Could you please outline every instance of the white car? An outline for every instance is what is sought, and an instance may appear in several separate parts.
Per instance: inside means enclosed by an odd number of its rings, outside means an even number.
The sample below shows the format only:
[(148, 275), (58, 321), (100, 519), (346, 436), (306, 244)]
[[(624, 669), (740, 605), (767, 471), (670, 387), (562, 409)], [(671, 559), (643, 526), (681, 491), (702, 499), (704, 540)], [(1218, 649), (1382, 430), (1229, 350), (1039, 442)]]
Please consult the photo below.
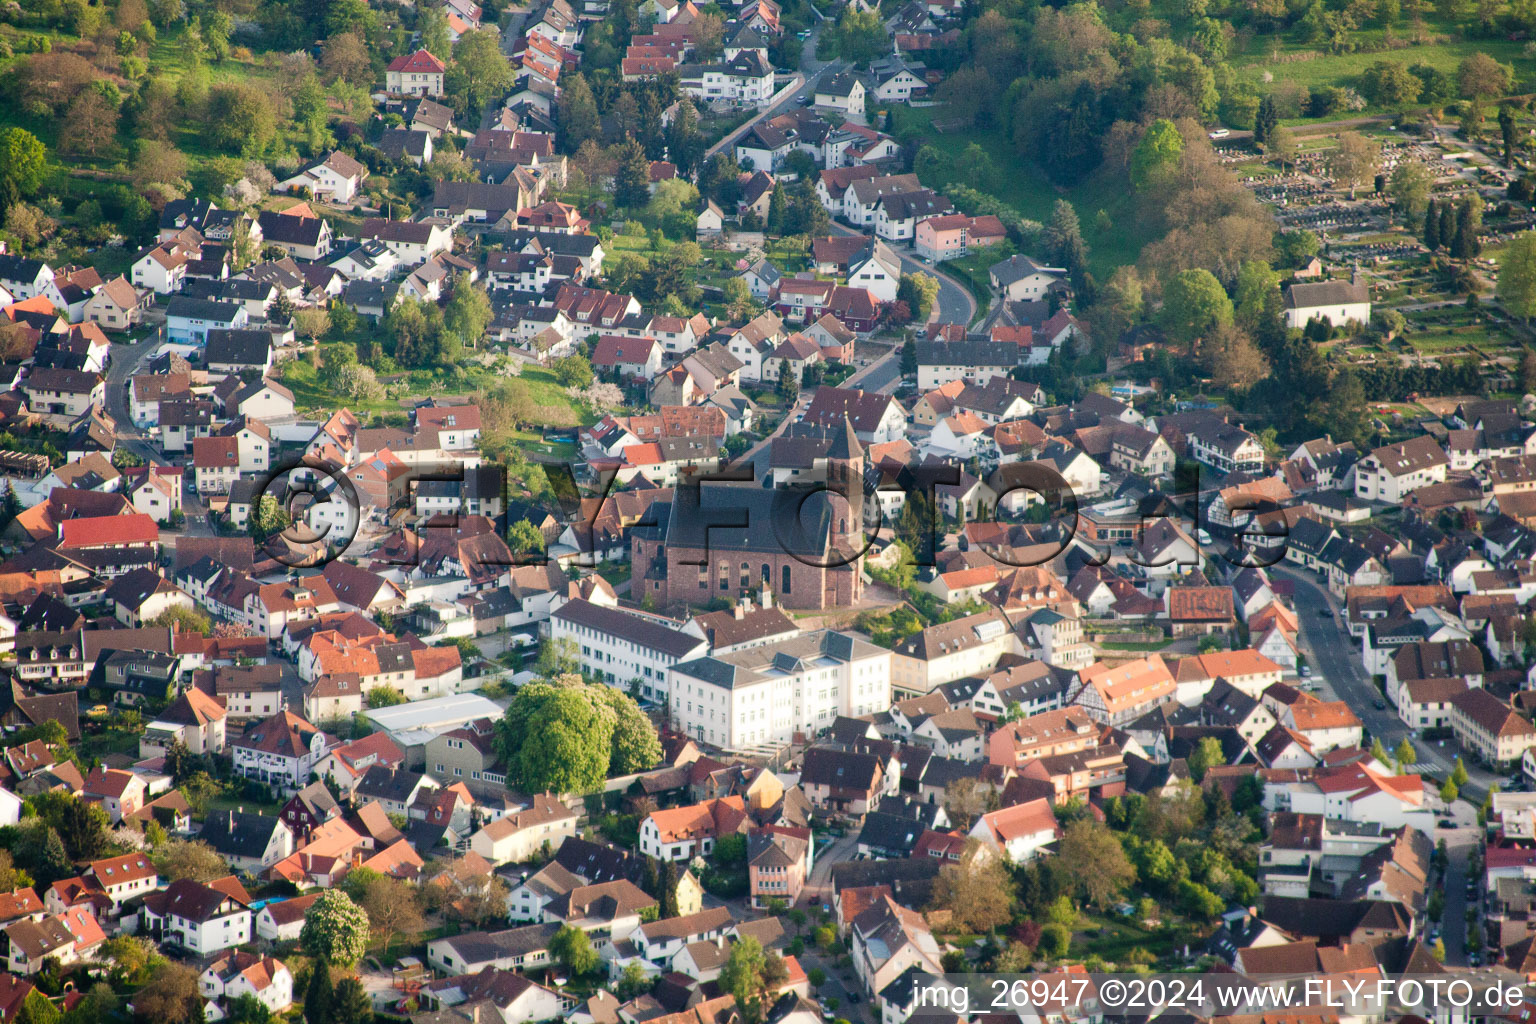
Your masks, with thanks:
[(1208, 138), (1214, 140), (1230, 137), (1230, 130), (1223, 128), (1218, 128), (1208, 133)]

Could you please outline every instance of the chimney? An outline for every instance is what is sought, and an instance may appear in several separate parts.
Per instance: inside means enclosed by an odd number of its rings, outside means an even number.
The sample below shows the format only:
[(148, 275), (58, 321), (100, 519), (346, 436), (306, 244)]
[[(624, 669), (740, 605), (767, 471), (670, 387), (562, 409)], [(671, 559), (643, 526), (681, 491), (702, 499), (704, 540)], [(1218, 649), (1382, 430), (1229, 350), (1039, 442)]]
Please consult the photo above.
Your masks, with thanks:
[(745, 599), (737, 601), (732, 609), (732, 613), (733, 619), (739, 621), (743, 619), (746, 613), (746, 607), (749, 602)]
[(481, 1012), (481, 1007), (477, 1004), (472, 1009), (472, 1013), (471, 1017), (473, 1024), (480, 1024)]

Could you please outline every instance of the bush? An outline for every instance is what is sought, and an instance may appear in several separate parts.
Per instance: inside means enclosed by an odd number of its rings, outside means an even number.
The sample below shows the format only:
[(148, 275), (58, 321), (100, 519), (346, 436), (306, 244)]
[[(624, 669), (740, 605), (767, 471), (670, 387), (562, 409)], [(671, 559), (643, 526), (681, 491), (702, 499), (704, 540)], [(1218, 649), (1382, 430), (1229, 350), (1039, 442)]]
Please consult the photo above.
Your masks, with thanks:
[(1060, 924), (1053, 923), (1044, 926), (1041, 930), (1039, 943), (1037, 951), (1041, 956), (1051, 959), (1057, 959), (1065, 956), (1070, 948), (1071, 935), (1067, 928)]

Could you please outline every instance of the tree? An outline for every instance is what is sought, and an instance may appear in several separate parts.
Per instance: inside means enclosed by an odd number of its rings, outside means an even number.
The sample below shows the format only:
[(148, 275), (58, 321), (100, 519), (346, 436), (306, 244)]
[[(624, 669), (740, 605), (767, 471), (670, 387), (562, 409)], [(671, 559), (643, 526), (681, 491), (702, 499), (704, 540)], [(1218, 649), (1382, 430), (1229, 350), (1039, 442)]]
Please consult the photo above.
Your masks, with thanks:
[(12, 127), (0, 132), (0, 179), (14, 185), (17, 192), (24, 197), (34, 195), (40, 190), (46, 176), (47, 158), (45, 146), (36, 136), (22, 128)]
[(1387, 190), (1395, 208), (1410, 223), (1423, 215), (1427, 208), (1433, 179), (1427, 167), (1418, 161), (1404, 160), (1395, 167), (1388, 182)]
[(273, 139), (276, 131), (276, 116), (271, 102), (265, 93), (251, 86), (239, 83), (222, 83), (210, 89), (206, 127), (208, 140), (217, 148), (249, 158), (262, 156)]
[(727, 318), (734, 322), (744, 322), (751, 319), (756, 314), (756, 305), (753, 301), (748, 284), (743, 278), (733, 276), (725, 280), (722, 289)]
[(1059, 857), (1062, 865), (1077, 882), (1088, 903), (1103, 910), (1125, 888), (1136, 881), (1136, 873), (1118, 837), (1103, 824), (1090, 818), (1082, 818), (1068, 825), (1059, 844)]
[(1462, 97), (1476, 101), (1484, 101), (1505, 95), (1509, 92), (1513, 79), (1513, 74), (1510, 68), (1484, 53), (1475, 53), (1460, 61), (1457, 72), (1457, 82)]
[(797, 400), (800, 392), (800, 383), (798, 371), (786, 360), (780, 362), (777, 378), (776, 393), (783, 403), (786, 409), (790, 409)]
[(362, 38), (355, 32), (344, 32), (326, 39), (319, 66), (329, 82), (341, 81), (353, 85), (366, 85), (372, 77), (371, 61), (367, 47)]
[(146, 1024), (190, 1024), (199, 1014), (201, 999), (197, 976), (193, 969), (183, 964), (171, 961), (162, 961), (156, 968), (146, 985), (134, 994), (133, 1005), (136, 1018)]
[(613, 719), (609, 771), (613, 775), (625, 775), (653, 768), (660, 762), (663, 754), (658, 734), (649, 717), (639, 707), (633, 697), (613, 687), (597, 686), (588, 688), (588, 692), (598, 701), (606, 702)]
[(454, 47), (453, 62), (445, 79), (445, 87), (451, 95), (462, 97), (467, 112), (476, 117), (490, 105), (500, 101), (510, 89), (515, 78), (512, 66), (500, 49), (498, 34), (488, 29), (481, 29), (464, 33)]
[(463, 923), (477, 927), (496, 921), (505, 921), (507, 914), (508, 885), (493, 872), (475, 872), (461, 859), (456, 859), (437, 880), (445, 889), (445, 909), (449, 916)]
[(367, 886), (362, 904), (372, 929), (384, 935), (384, 955), (388, 957), (390, 942), (395, 934), (419, 932), (423, 927), (424, 921), (417, 887), (400, 879), (382, 875)]
[(615, 176), (615, 202), (619, 207), (636, 208), (644, 206), (649, 199), (650, 163), (641, 144), (632, 136), (628, 136), (618, 149), (618, 167)]
[(587, 933), (570, 925), (564, 925), (550, 938), (549, 953), (573, 978), (590, 974), (596, 970), (600, 963), (600, 957), (592, 947)]
[(1075, 280), (1086, 268), (1088, 249), (1082, 237), (1077, 213), (1070, 203), (1063, 199), (1058, 199), (1053, 203), (1051, 215), (1044, 228), (1042, 238), (1048, 257), (1071, 272)]
[(397, 688), (386, 685), (382, 685), (369, 690), (367, 697), (367, 704), (370, 709), (386, 708), (406, 703), (408, 699), (403, 692)]
[[(924, 272), (900, 275), (898, 284), (897, 301), (906, 303), (912, 317), (920, 323), (925, 322), (929, 319), (939, 291), (939, 281), (934, 275)], [(915, 350), (913, 357), (915, 363)]]
[(1478, 237), (1479, 218), (1471, 201), (1464, 201), (1458, 205), (1456, 213), (1456, 230), (1450, 245), (1450, 255), (1457, 260), (1469, 260), (1476, 257), (1481, 252), (1481, 244)]
[(1511, 106), (1504, 104), (1499, 107), (1498, 118), (1501, 134), (1503, 149), (1503, 161), (1506, 167), (1514, 167), (1514, 153), (1517, 143), (1517, 129)]
[(331, 1024), (372, 1024), (374, 1015), (371, 998), (360, 979), (354, 975), (342, 979), (335, 987), (331, 1007)]
[(1201, 782), (1210, 767), (1224, 764), (1226, 760), (1219, 740), (1212, 736), (1205, 736), (1200, 739), (1194, 751), (1189, 754), (1187, 761), (1191, 776), (1197, 782)]
[(1255, 143), (1262, 147), (1267, 145), (1270, 141), (1279, 121), (1278, 107), (1272, 94), (1266, 94), (1260, 101), (1256, 112), (1253, 136)]
[(561, 685), (534, 682), (520, 688), (498, 726), (497, 741), (512, 775), (525, 792), (592, 793), (607, 778), (612, 757), (613, 713), (606, 700), (599, 703), (580, 682), (565, 684), (562, 676)]
[(1136, 189), (1144, 189), (1161, 184), (1173, 170), (1177, 168), (1184, 149), (1183, 138), (1172, 121), (1160, 118), (1149, 126), (1131, 156), (1131, 180)]
[(13, 1019), (14, 1024), (58, 1024), (61, 1015), (58, 1009), (40, 988), (33, 988), (23, 1000)]
[(1399, 107), (1414, 103), (1419, 97), (1423, 83), (1402, 64), (1394, 61), (1381, 60), (1373, 63), (1366, 71), (1362, 81), (1363, 90), (1372, 101), (1383, 107)]
[(1452, 803), (1458, 798), (1459, 792), (1459, 787), (1453, 780), (1448, 778), (1441, 787), (1439, 791), (1439, 796), (1442, 802), (1448, 804)]
[(1508, 313), (1528, 322), (1536, 312), (1536, 232), (1526, 231), (1517, 235), (1508, 242), (1501, 257), (1497, 283), (1497, 296)]
[(293, 525), (291, 514), (281, 506), (273, 494), (263, 494), (251, 511), (247, 526), (248, 533), (260, 544), (272, 536), (283, 532)]
[(594, 378), (593, 370), (587, 358), (578, 352), (555, 360), (551, 368), (557, 380), (564, 386), (571, 388), (584, 388), (590, 386)]
[(18, 889), (32, 887), (35, 883), (34, 879), (24, 870), (16, 867), (11, 852), (7, 850), (0, 850), (0, 891), (10, 892)]
[(110, 822), (102, 805), (87, 802), (65, 791), (51, 791), (33, 796), (32, 805), (40, 818), (56, 831), (70, 857), (76, 860), (95, 860), (105, 854), (110, 841), (109, 832)]
[(1416, 753), (1409, 739), (1405, 736), (1394, 750), (1393, 756), (1398, 773), (1402, 773), (1410, 766), (1416, 763), (1417, 759)]
[(333, 1017), (335, 996), (330, 967), (322, 958), (311, 963), (309, 979), (304, 998), (304, 1018), (307, 1024), (331, 1024)]
[(514, 554), (525, 555), (540, 553), (545, 550), (545, 540), (542, 534), (530, 523), (525, 519), (519, 519), (510, 527), (507, 542)]
[(473, 346), (478, 344), (494, 317), (493, 311), (487, 293), (472, 283), (467, 273), (461, 272), (454, 277), (452, 295), (444, 310), (444, 327), (458, 337), (462, 344)]
[(909, 336), (902, 345), (900, 356), (900, 371), (903, 377), (915, 377), (918, 371), (918, 362), (914, 338)]
[(1210, 377), (1222, 386), (1232, 388), (1247, 388), (1268, 376), (1270, 369), (1269, 361), (1247, 332), (1234, 325), (1223, 325), (1213, 329), (1202, 348)]
[(943, 866), (934, 882), (930, 903), (932, 909), (949, 911), (956, 929), (974, 932), (987, 932), (1010, 920), (1015, 896), (1011, 879), (1000, 858), (982, 855), (977, 844), (969, 841), (960, 861)]
[(1070, 945), (1071, 933), (1067, 928), (1059, 924), (1046, 924), (1041, 930), (1037, 953), (1047, 959), (1058, 959), (1067, 955)]
[(762, 992), (762, 980), (766, 959), (763, 949), (756, 938), (749, 936), (737, 941), (732, 947), (726, 963), (722, 968), (719, 977), (720, 991), (733, 995), (748, 1020), (760, 1019), (760, 999)]
[(1439, 248), (1442, 241), (1440, 235), (1440, 208), (1436, 201), (1430, 200), (1426, 208), (1422, 233), (1422, 240), (1426, 247), (1432, 251)]
[(568, 77), (564, 76), (557, 109), (558, 136), (563, 144), (566, 152), (574, 153), (586, 140), (598, 138), (600, 131), (600, 121), (595, 99), (586, 78), (579, 72)]
[(1348, 186), (1351, 200), (1355, 197), (1355, 192), (1359, 185), (1373, 177), (1380, 162), (1381, 150), (1380, 144), (1356, 132), (1345, 132), (1339, 137), (1338, 144), (1328, 157), (1328, 165), (1333, 176), (1338, 183)]
[(1461, 757), (1457, 755), (1452, 772), (1449, 777), (1452, 782), (1459, 788), (1465, 786), (1468, 780), (1469, 776)]
[(1180, 272), (1165, 288), (1164, 303), (1159, 315), (1159, 322), (1171, 339), (1184, 344), (1191, 344), (1215, 327), (1229, 325), (1233, 322), (1234, 309), (1230, 299), (1216, 277), (1202, 267)]
[(330, 889), (323, 892), (307, 912), (300, 937), (300, 944), (306, 954), (332, 966), (349, 966), (359, 960), (366, 952), (369, 935), (369, 921), (367, 913), (344, 892), (338, 889)]
[(212, 619), (205, 613), (184, 607), (173, 607), (146, 621), (146, 625), (161, 627), (170, 627), (179, 633), (195, 633), (207, 636), (212, 630)]
[(309, 340), (312, 345), (330, 333), (332, 325), (329, 312), (324, 307), (308, 307), (294, 311), (293, 324), (296, 332)]
[(176, 838), (167, 840), (150, 856), (160, 875), (172, 882), (188, 878), (203, 883), (229, 874), (229, 863), (206, 841)]
[(99, 89), (85, 89), (72, 100), (60, 125), (59, 142), (60, 151), (72, 155), (81, 155), (93, 158), (113, 144), (118, 129), (119, 113), (117, 104), (111, 101)]
[(232, 1024), (269, 1024), (271, 1017), (271, 1010), (252, 992), (247, 991), (229, 1002), (226, 1019)]

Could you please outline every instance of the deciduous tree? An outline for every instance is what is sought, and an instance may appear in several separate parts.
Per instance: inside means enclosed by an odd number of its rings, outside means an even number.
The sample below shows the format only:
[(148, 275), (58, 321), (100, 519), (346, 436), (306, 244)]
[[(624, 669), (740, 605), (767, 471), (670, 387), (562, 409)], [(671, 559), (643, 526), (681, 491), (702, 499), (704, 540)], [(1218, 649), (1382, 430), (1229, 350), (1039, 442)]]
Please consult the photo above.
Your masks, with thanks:
[(980, 849), (978, 844), (968, 843), (968, 848), (959, 862), (945, 865), (935, 879), (930, 906), (936, 910), (948, 910), (957, 929), (975, 932), (987, 932), (1010, 920), (1015, 896), (1012, 881), (1000, 857)]
[(308, 955), (324, 963), (336, 966), (348, 966), (359, 961), (366, 951), (369, 934), (368, 914), (340, 889), (330, 889), (323, 892), (306, 914), (300, 937), (300, 945)]
[(1136, 880), (1136, 873), (1118, 837), (1103, 824), (1089, 818), (1082, 818), (1068, 825), (1059, 844), (1059, 854), (1062, 865), (1076, 882), (1089, 904), (1102, 909)]
[(1165, 288), (1164, 303), (1158, 320), (1170, 337), (1179, 343), (1189, 344), (1204, 336), (1216, 327), (1229, 325), (1233, 322), (1234, 312), (1232, 302), (1215, 276), (1205, 269), (1193, 269), (1180, 272)]

